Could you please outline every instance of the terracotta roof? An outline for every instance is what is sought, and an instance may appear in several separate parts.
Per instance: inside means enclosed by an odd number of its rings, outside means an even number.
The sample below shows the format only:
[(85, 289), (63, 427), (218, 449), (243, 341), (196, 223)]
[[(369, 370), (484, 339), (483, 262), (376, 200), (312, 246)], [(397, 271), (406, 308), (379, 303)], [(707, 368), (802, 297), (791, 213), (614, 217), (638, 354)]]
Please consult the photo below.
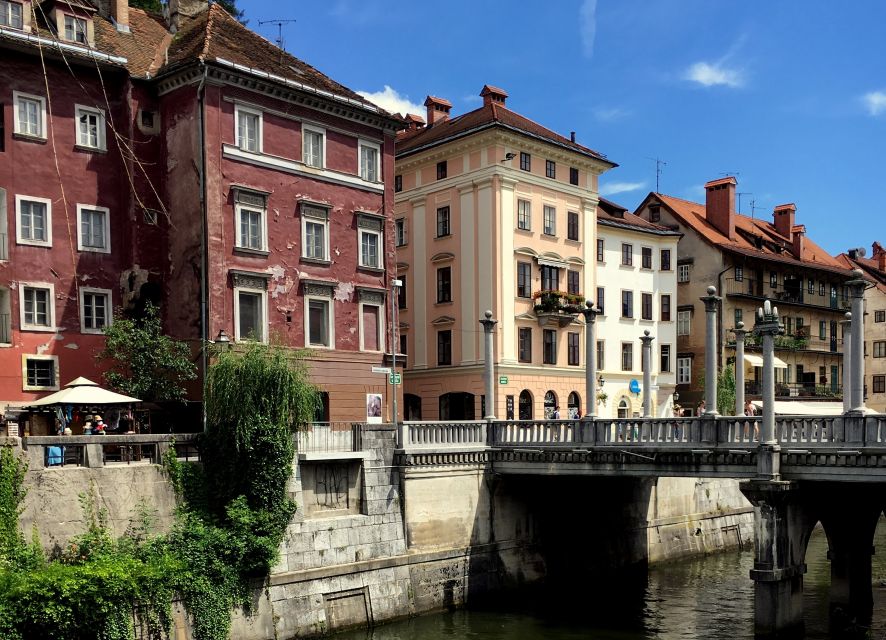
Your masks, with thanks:
[(835, 257), (844, 266), (849, 269), (853, 269), (860, 268), (874, 283), (879, 290), (886, 293), (886, 271), (880, 271), (877, 260), (869, 258), (861, 257), (851, 258), (847, 253), (842, 253)]
[(162, 16), (131, 7), (129, 11), (130, 33), (118, 32), (113, 24), (102, 18), (94, 19), (96, 46), (101, 50), (127, 59), (127, 68), (134, 77), (146, 78), (155, 75), (164, 60), (164, 53), (172, 38)]
[(600, 153), (576, 143), (511, 110), (500, 104), (492, 102), (475, 110), (415, 131), (402, 132), (398, 135), (396, 155), (401, 157), (486, 128), (499, 127), (514, 130), (529, 136), (547, 141), (581, 154), (595, 158), (613, 166), (618, 166)]
[(809, 238), (804, 235), (802, 256), (798, 258), (792, 255), (792, 243), (790, 239), (780, 234), (772, 223), (740, 214), (735, 214), (736, 236), (732, 241), (707, 221), (705, 205), (654, 192), (649, 195), (641, 206), (642, 209), (651, 198), (657, 199), (673, 213), (678, 219), (698, 233), (711, 244), (730, 252), (771, 261), (815, 268), (850, 276), (845, 266)]
[[(641, 217), (629, 212), (626, 208), (605, 198), (601, 197), (597, 210), (597, 221), (605, 226), (609, 226), (622, 228), (659, 235), (666, 235), (683, 236), (680, 232), (648, 221)], [(616, 212), (620, 215), (612, 215)]]

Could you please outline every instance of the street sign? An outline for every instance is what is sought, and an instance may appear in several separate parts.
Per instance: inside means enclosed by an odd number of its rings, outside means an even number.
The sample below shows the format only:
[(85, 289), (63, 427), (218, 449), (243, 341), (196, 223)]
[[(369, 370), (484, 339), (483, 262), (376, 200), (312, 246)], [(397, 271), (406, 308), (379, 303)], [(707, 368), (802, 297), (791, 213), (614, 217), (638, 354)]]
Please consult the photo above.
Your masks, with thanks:
[(508, 377), (506, 376), (499, 376), (499, 384), (503, 385), (507, 385), (508, 383)]
[(401, 384), (401, 374), (399, 373), (391, 373), (389, 376), (389, 380), (390, 384), (395, 385)]
[(376, 373), (391, 374), (392, 370), (390, 367), (385, 367), (373, 366), (372, 369), (372, 373)]

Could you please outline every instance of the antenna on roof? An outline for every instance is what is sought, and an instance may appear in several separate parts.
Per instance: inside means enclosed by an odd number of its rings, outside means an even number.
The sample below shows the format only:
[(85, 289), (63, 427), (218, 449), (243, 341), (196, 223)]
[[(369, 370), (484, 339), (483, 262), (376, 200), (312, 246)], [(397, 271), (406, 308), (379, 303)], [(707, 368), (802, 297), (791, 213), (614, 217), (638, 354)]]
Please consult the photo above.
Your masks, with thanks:
[(726, 171), (724, 172), (720, 172), (719, 175), (726, 177), (738, 177), (741, 173), (737, 171)]
[(276, 24), (278, 28), (278, 36), (275, 41), (277, 45), (281, 50), (285, 50), (284, 43), (284, 39), (282, 33), (282, 28), (284, 24), (293, 23), (298, 20), (292, 19), (271, 19), (269, 20), (259, 21), (259, 25), (270, 24)]
[(752, 192), (736, 192), (737, 200), (737, 213), (741, 214), (741, 199), (742, 195), (753, 195)]
[(660, 192), (660, 178), (662, 171), (663, 166), (667, 165), (667, 162), (659, 158), (647, 157), (647, 159), (652, 160), (656, 163), (656, 192)]

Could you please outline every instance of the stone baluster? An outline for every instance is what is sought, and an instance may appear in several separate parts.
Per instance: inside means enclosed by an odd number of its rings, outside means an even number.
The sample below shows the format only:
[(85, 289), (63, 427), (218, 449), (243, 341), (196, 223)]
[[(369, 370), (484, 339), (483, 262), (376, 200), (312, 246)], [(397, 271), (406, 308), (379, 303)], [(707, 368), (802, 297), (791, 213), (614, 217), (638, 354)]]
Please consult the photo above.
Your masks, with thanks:
[(646, 329), (640, 339), (642, 343), (642, 354), (641, 358), (643, 367), (643, 391), (642, 410), (644, 418), (652, 417), (651, 405), (652, 367), (652, 342), (654, 339)]
[(736, 337), (735, 356), (735, 415), (740, 416), (744, 415), (745, 396), (745, 378), (744, 359), (745, 337), (748, 331), (744, 329), (744, 323), (739, 321), (733, 331)]
[(485, 318), (478, 321), (483, 325), (485, 342), (485, 354), (484, 371), (485, 393), (486, 398), (485, 407), (486, 411), (485, 420), (495, 420), (495, 401), (494, 394), (495, 390), (494, 371), (494, 347), (493, 332), (497, 321), (492, 319), (492, 311), (488, 310), (484, 313)]

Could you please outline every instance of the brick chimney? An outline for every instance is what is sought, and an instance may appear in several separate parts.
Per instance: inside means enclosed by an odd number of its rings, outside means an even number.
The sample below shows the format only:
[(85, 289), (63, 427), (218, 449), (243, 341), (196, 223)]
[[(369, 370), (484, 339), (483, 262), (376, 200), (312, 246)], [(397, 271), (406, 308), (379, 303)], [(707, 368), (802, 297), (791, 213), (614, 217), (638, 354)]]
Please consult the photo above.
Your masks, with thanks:
[(502, 89), (489, 85), (485, 85), (481, 91), (480, 95), (483, 99), (483, 105), (487, 106), (490, 104), (497, 104), (504, 106), (508, 96), (507, 92)]
[(775, 206), (773, 215), (774, 219), (774, 225), (778, 233), (792, 242), (792, 231), (795, 225), (795, 220), (796, 206), (792, 203)]
[(427, 126), (431, 127), (440, 122), (444, 122), (449, 119), (449, 115), (452, 105), (448, 100), (428, 95), (424, 103), (427, 108)]
[(117, 31), (126, 33), (130, 32), (129, 23), (129, 4), (128, 0), (95, 0), (99, 14), (106, 19), (111, 20), (115, 26)]
[(791, 237), (792, 241), (792, 253), (798, 260), (802, 260), (805, 241), (804, 241), (806, 230), (805, 225), (794, 225), (792, 228), (792, 233)]
[(707, 221), (730, 240), (734, 240), (736, 236), (735, 229), (735, 192), (737, 183), (734, 177), (729, 176), (718, 180), (711, 181), (705, 184), (706, 194), (706, 215)]
[(877, 263), (878, 270), (882, 272), (886, 272), (886, 249), (884, 249), (880, 243), (875, 241), (872, 246), (872, 257)]
[(204, 11), (208, 10), (208, 0), (169, 0), (167, 7), (169, 28), (173, 32), (177, 32), (182, 25), (186, 20), (194, 17)]

